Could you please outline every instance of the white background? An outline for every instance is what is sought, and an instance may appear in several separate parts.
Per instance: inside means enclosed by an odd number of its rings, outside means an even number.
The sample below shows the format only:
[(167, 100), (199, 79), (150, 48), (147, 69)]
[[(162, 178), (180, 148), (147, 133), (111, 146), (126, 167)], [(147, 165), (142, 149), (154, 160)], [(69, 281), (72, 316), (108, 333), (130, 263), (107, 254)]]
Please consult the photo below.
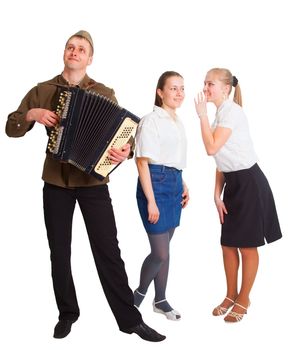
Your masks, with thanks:
[[(184, 0), (108, 1), (23, 1), (9, 0), (1, 10), (1, 149), (1, 215), (0, 256), (1, 282), (0, 295), (1, 349), (17, 349), (102, 349), (106, 343), (110, 348), (147, 349), (152, 347), (160, 349), (224, 349), (273, 348), (290, 349), (292, 340), (293, 260), (293, 194), (291, 166), (293, 162), (293, 55), (291, 51), (293, 40), (293, 20), (290, 0), (264, 1), (213, 0), (209, 1)], [(190, 189), (191, 201), (183, 213), (182, 222), (172, 242), (170, 274), (167, 293), (168, 299), (182, 314), (181, 322), (172, 322), (152, 312), (153, 285), (141, 307), (145, 322), (168, 337), (164, 342), (156, 344), (145, 342), (136, 336), (119, 332), (98, 280), (85, 229), (78, 207), (75, 212), (72, 251), (72, 268), (82, 315), (68, 337), (62, 340), (53, 339), (52, 334), (58, 316), (51, 283), (48, 245), (43, 220), (41, 174), (46, 143), (44, 128), (37, 124), (24, 138), (10, 139), (3, 133), (7, 115), (16, 109), (25, 93), (34, 85), (61, 73), (63, 66), (62, 57), (64, 45), (68, 37), (80, 29), (88, 30), (92, 35), (95, 47), (94, 62), (87, 73), (95, 79), (115, 89), (119, 104), (141, 116), (152, 110), (156, 83), (160, 74), (166, 70), (176, 70), (185, 77), (186, 99), (179, 112), (186, 127), (189, 144), (188, 165), (184, 177)], [(274, 194), (284, 237), (280, 241), (260, 248), (260, 267), (251, 297), (251, 307), (241, 323), (228, 326), (222, 319), (211, 317), (211, 310), (225, 296), (225, 284), (219, 240), (220, 228), (213, 200), (215, 161), (206, 155), (200, 137), (199, 123), (194, 111), (193, 98), (202, 87), (206, 71), (214, 66), (227, 67), (237, 76), (243, 93), (244, 109), (248, 117), (260, 165), (268, 178)], [(120, 246), (132, 289), (137, 287), (141, 263), (149, 251), (148, 241), (137, 211), (135, 193), (137, 175), (134, 160), (129, 160), (111, 175), (110, 189), (116, 216)], [(215, 113), (211, 108), (210, 117)]]

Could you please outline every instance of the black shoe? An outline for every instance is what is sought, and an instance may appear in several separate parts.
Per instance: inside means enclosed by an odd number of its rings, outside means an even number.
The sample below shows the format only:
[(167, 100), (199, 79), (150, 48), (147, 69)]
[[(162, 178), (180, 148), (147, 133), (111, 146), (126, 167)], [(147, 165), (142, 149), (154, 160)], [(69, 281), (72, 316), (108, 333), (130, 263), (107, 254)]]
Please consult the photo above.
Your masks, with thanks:
[(58, 339), (66, 337), (70, 332), (71, 330), (72, 324), (76, 321), (68, 320), (60, 320), (56, 325), (54, 329), (54, 333), (53, 337)]
[(130, 334), (135, 333), (140, 337), (145, 340), (153, 342), (157, 342), (162, 341), (166, 338), (165, 336), (158, 333), (153, 329), (151, 328), (142, 321), (143, 322), (133, 327), (123, 331), (124, 332)]

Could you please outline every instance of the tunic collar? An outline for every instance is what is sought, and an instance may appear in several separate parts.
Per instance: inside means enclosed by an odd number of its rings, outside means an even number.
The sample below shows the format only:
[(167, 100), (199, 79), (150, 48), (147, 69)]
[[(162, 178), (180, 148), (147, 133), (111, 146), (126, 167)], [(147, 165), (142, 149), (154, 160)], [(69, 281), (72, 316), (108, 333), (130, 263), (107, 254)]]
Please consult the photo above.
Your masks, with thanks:
[[(82, 80), (79, 83), (79, 84), (75, 86), (78, 87), (85, 89), (90, 85), (91, 81), (91, 80), (87, 74), (86, 74)], [(58, 77), (58, 83), (62, 84), (63, 85), (69, 85), (67, 80), (60, 74)]]

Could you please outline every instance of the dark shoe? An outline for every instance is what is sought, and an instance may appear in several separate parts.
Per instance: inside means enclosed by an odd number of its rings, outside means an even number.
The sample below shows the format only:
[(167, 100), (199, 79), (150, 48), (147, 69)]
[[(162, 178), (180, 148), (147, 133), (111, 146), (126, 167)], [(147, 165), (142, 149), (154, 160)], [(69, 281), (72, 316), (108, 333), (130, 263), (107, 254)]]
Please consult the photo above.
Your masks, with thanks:
[(76, 321), (68, 320), (60, 320), (56, 325), (54, 329), (54, 333), (53, 337), (58, 339), (66, 337), (70, 332), (71, 330), (72, 324)]
[(153, 329), (151, 328), (142, 321), (143, 322), (133, 327), (123, 331), (124, 332), (129, 334), (136, 333), (138, 336), (147, 341), (156, 342), (162, 341), (166, 338), (165, 336), (158, 333)]

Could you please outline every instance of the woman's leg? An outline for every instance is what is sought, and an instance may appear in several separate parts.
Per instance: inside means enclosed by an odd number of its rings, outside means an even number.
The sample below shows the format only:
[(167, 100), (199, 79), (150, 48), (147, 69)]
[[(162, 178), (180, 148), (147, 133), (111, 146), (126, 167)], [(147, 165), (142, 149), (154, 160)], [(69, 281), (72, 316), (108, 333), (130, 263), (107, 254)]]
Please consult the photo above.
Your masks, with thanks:
[(216, 307), (213, 311), (213, 315), (217, 316), (222, 315), (226, 312), (229, 307), (233, 305), (233, 302), (236, 298), (238, 294), (238, 280), (239, 258), (238, 249), (233, 247), (222, 246), (224, 268), (226, 277), (227, 291), (226, 297), (220, 305)]
[[(165, 299), (166, 299), (166, 290), (168, 277), (169, 267), (169, 255), (168, 253), (168, 258), (163, 262), (160, 269), (154, 279), (155, 293), (155, 302), (157, 302), (156, 306), (156, 307), (161, 309), (162, 311), (167, 312), (173, 310), (173, 309)], [(175, 228), (172, 229), (168, 231), (169, 241), (169, 245), (175, 230)], [(157, 303), (160, 301), (162, 301), (161, 303)], [(169, 246), (168, 244), (168, 248), (169, 250)]]
[[(250, 292), (254, 283), (258, 268), (259, 261), (259, 257), (257, 248), (240, 248), (240, 251), (242, 259), (242, 279), (241, 288), (235, 304), (232, 311), (242, 315), (245, 313), (250, 303), (249, 298)], [(228, 314), (225, 319), (227, 321), (235, 322), (236, 318), (233, 317)], [(242, 305), (240, 306), (236, 304)]]
[(162, 267), (167, 264), (167, 269), (168, 271), (169, 251), (170, 232), (166, 232), (161, 234), (148, 234), (148, 238), (150, 243), (151, 253), (147, 256), (142, 265), (140, 276), (140, 283), (139, 287), (135, 290), (134, 295), (134, 302), (137, 307), (139, 307), (144, 298), (150, 284), (155, 278), (158, 274)]

